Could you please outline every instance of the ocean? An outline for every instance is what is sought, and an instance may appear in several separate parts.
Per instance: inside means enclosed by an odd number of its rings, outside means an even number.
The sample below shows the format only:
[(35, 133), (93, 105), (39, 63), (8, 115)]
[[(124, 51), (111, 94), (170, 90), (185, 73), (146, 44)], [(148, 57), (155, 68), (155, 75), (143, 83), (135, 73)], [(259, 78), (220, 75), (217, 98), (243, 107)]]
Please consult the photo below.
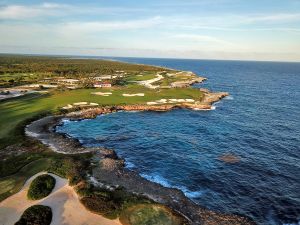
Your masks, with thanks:
[[(260, 62), (203, 60), (159, 59), (129, 58), (113, 58), (122, 61), (163, 66), (176, 69), (192, 71), (209, 79), (205, 83), (194, 86), (207, 88), (213, 91), (224, 91), (229, 92), (230, 96), (215, 104), (212, 111), (175, 110), (170, 112), (122, 112), (100, 116), (93, 120), (83, 120), (79, 122), (65, 121), (63, 126), (57, 127), (58, 131), (79, 139), (84, 146), (102, 146), (113, 149), (122, 157), (126, 159), (127, 167), (138, 172), (145, 178), (168, 187), (175, 187), (182, 190), (186, 196), (202, 206), (219, 212), (240, 214), (251, 217), (258, 225), (300, 224), (300, 63)], [(227, 162), (229, 157), (234, 163)]]

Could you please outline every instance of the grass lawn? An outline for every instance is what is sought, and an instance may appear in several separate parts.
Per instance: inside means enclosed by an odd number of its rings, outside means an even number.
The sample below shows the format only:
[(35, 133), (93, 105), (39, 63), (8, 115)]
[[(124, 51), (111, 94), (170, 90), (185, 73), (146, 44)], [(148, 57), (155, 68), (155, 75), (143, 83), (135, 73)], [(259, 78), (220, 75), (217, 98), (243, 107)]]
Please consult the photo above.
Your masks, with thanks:
[(158, 225), (162, 224), (167, 225), (178, 225), (182, 224), (182, 221), (171, 213), (169, 209), (160, 205), (150, 204), (139, 204), (132, 207), (130, 207), (122, 212), (120, 218), (121, 223), (125, 225), (147, 225), (149, 224), (154, 225)]
[(125, 79), (127, 82), (140, 81), (150, 80), (156, 78), (156, 73), (142, 73), (138, 75), (134, 75), (126, 77)]
[(48, 159), (39, 159), (28, 164), (21, 169), (16, 173), (10, 176), (0, 178), (0, 201), (4, 200), (4, 199), (13, 194), (17, 193), (23, 186), (26, 180), (37, 173), (46, 170), (49, 166), (50, 160)]

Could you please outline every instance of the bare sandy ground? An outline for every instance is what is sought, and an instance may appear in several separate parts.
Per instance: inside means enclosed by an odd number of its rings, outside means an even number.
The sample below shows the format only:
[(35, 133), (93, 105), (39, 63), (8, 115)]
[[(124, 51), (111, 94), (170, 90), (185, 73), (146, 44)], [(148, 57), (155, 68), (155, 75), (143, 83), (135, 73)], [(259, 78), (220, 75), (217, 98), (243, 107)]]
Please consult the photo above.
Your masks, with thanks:
[(137, 96), (142, 97), (146, 94), (142, 93), (130, 94), (123, 93), (122, 95), (125, 97), (134, 97)]
[(162, 75), (158, 74), (155, 76), (157, 77), (149, 80), (141, 81), (136, 82), (138, 83), (147, 87), (147, 88), (154, 89), (159, 88), (159, 85), (151, 85), (154, 83), (158, 81), (159, 81), (164, 78)]
[(12, 225), (18, 221), (24, 211), (29, 207), (36, 204), (46, 205), (51, 207), (53, 215), (53, 217), (51, 225), (117, 225), (121, 225), (118, 219), (116, 220), (110, 220), (103, 217), (99, 215), (92, 213), (85, 209), (83, 205), (80, 202), (77, 195), (73, 189), (73, 188), (69, 186), (67, 180), (51, 174), (56, 180), (56, 184), (54, 189), (50, 195), (43, 199), (37, 201), (27, 200), (27, 193), (29, 185), (34, 178), (43, 173), (39, 173), (29, 179), (25, 184), (21, 191), (14, 195), (8, 198), (0, 203), (0, 225)]

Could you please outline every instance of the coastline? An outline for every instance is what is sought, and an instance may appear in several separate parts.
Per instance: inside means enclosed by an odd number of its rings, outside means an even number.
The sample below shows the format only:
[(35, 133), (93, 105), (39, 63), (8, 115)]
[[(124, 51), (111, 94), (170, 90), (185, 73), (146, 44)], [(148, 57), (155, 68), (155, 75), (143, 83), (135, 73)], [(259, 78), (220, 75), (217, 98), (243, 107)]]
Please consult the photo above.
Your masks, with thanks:
[(144, 178), (136, 172), (125, 168), (125, 160), (118, 157), (115, 151), (102, 148), (88, 148), (81, 145), (79, 141), (62, 134), (56, 133), (55, 127), (60, 124), (63, 119), (77, 120), (94, 118), (98, 115), (122, 111), (167, 111), (175, 109), (182, 108), (201, 110), (212, 110), (212, 104), (227, 96), (229, 93), (214, 93), (206, 98), (196, 107), (191, 106), (192, 104), (159, 105), (153, 106), (142, 105), (120, 106), (85, 109), (77, 112), (73, 112), (63, 115), (45, 117), (30, 124), (26, 128), (26, 134), (41, 141), (44, 144), (48, 145), (54, 151), (65, 154), (77, 154), (90, 152), (94, 153), (93, 160), (98, 166), (93, 169), (90, 182), (103, 187), (113, 188), (122, 186), (130, 192), (141, 195), (168, 207), (186, 219), (191, 224), (207, 224), (216, 225), (223, 224), (229, 225), (256, 224), (249, 219), (245, 217), (237, 215), (230, 215), (216, 212), (206, 209), (195, 203), (192, 200), (185, 196), (183, 192), (175, 188), (168, 188), (148, 180)]

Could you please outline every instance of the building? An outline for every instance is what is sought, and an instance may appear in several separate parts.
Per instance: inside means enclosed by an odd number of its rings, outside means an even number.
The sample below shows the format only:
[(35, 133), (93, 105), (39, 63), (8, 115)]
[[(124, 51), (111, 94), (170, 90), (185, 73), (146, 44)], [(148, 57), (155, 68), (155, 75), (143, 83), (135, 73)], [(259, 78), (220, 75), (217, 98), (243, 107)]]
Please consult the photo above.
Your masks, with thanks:
[(95, 82), (93, 86), (96, 88), (101, 88), (102, 87), (101, 82)]
[(102, 85), (103, 88), (108, 88), (112, 87), (112, 84), (108, 82), (103, 82)]
[(79, 80), (75, 79), (59, 79), (58, 82), (60, 83), (69, 84), (73, 85), (79, 83)]
[(93, 86), (96, 88), (108, 88), (112, 87), (112, 84), (108, 82), (95, 82)]

